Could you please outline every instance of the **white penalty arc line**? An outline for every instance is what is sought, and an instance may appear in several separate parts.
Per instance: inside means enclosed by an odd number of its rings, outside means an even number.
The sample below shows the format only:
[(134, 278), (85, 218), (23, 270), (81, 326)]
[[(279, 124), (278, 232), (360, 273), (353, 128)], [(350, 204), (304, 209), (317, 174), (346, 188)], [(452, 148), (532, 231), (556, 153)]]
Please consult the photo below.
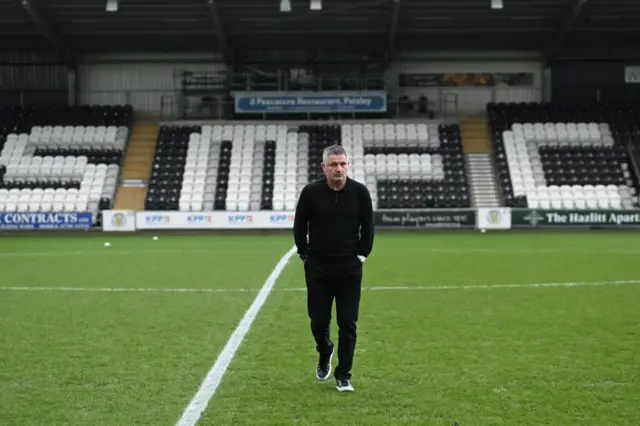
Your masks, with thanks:
[[(569, 282), (526, 283), (514, 284), (480, 284), (462, 285), (398, 286), (379, 286), (363, 287), (362, 291), (422, 291), (445, 290), (501, 289), (520, 288), (572, 287), (605, 286), (640, 284), (640, 279), (636, 280), (589, 281)], [(95, 292), (118, 293), (251, 293), (264, 291), (264, 287), (260, 289), (242, 288), (98, 288), (76, 287), (54, 287), (0, 286), (0, 291), (50, 292)], [(290, 288), (270, 289), (271, 292), (298, 292), (307, 291), (303, 286)]]
[(197, 423), (202, 413), (206, 408), (210, 400), (221, 382), (223, 376), (250, 328), (259, 311), (265, 302), (269, 293), (290, 259), (298, 249), (294, 246), (282, 257), (265, 282), (262, 288), (252, 304), (233, 333), (202, 383), (199, 389), (186, 408), (183, 413), (177, 424), (179, 426), (192, 426)]

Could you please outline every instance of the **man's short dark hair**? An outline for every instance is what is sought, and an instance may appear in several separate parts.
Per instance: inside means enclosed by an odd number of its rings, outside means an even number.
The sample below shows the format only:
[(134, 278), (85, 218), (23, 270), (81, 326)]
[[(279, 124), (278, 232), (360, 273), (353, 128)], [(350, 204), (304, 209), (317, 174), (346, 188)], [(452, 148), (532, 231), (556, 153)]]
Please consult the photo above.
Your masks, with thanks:
[(328, 163), (328, 157), (331, 155), (345, 155), (348, 159), (349, 157), (347, 151), (342, 146), (338, 144), (334, 144), (334, 145), (329, 146), (324, 149), (322, 158), (324, 163)]

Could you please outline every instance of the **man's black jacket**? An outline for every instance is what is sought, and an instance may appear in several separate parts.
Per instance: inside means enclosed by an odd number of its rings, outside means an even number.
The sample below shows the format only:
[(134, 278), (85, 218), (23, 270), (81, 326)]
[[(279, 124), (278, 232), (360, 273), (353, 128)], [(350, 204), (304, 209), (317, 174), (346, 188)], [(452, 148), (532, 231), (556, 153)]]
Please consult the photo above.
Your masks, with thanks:
[[(365, 185), (348, 177), (346, 184), (343, 189), (337, 191), (329, 187), (325, 178), (307, 184), (301, 192), (295, 212), (294, 227), (294, 239), (299, 255), (303, 259), (310, 255), (316, 255), (329, 258), (336, 257), (362, 256), (367, 257), (371, 253), (374, 239), (374, 226), (372, 200), (369, 192)], [(309, 237), (307, 242), (307, 233)]]

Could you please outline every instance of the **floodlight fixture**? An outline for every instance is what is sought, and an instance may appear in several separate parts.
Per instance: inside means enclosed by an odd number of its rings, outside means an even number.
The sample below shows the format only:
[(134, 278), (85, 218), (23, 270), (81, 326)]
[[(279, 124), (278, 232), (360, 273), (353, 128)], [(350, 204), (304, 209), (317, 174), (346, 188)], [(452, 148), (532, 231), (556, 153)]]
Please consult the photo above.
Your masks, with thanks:
[(280, 12), (291, 12), (292, 9), (290, 0), (281, 0), (280, 3)]
[(106, 11), (109, 12), (117, 12), (118, 10), (118, 0), (107, 0), (106, 7)]

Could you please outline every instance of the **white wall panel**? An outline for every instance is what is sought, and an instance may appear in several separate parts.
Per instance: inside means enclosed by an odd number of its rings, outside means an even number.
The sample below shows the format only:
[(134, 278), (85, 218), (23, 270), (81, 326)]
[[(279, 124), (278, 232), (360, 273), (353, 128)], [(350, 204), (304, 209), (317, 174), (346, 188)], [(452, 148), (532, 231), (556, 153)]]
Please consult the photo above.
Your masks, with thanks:
[[(477, 54), (469, 60), (464, 60), (465, 54), (449, 55), (449, 59), (424, 55), (415, 55), (409, 60), (403, 61), (401, 57), (388, 73), (387, 80), (388, 85), (400, 96), (406, 95), (413, 99), (424, 95), (433, 103), (438, 104), (443, 100), (457, 96), (457, 107), (459, 112), (479, 112), (485, 110), (487, 102), (509, 102), (538, 101), (542, 100), (543, 76), (543, 66), (540, 60), (523, 58), (516, 60), (506, 54), (500, 55), (495, 53), (487, 55), (493, 58), (484, 60)], [(525, 72), (534, 74), (534, 87), (428, 87), (398, 88), (398, 75), (402, 73), (475, 73), (518, 73)], [(452, 106), (443, 105), (447, 110), (451, 112)], [(454, 60), (451, 56), (457, 56)]]
[(79, 99), (81, 103), (98, 104), (127, 103), (131, 104), (136, 112), (160, 114), (160, 98), (164, 95), (174, 95), (174, 105), (177, 101), (177, 93), (180, 89), (180, 80), (179, 73), (183, 70), (187, 70), (199, 72), (217, 72), (226, 70), (225, 64), (215, 63), (191, 63), (187, 62), (163, 63), (145, 63), (145, 56), (139, 56), (140, 63), (127, 58), (121, 63), (117, 63), (118, 57), (102, 61), (92, 58), (93, 62), (86, 62), (81, 64), (78, 69)]
[(126, 93), (122, 92), (104, 92), (84, 93), (80, 92), (78, 95), (78, 102), (81, 104), (100, 105), (104, 105), (127, 104), (127, 97)]

